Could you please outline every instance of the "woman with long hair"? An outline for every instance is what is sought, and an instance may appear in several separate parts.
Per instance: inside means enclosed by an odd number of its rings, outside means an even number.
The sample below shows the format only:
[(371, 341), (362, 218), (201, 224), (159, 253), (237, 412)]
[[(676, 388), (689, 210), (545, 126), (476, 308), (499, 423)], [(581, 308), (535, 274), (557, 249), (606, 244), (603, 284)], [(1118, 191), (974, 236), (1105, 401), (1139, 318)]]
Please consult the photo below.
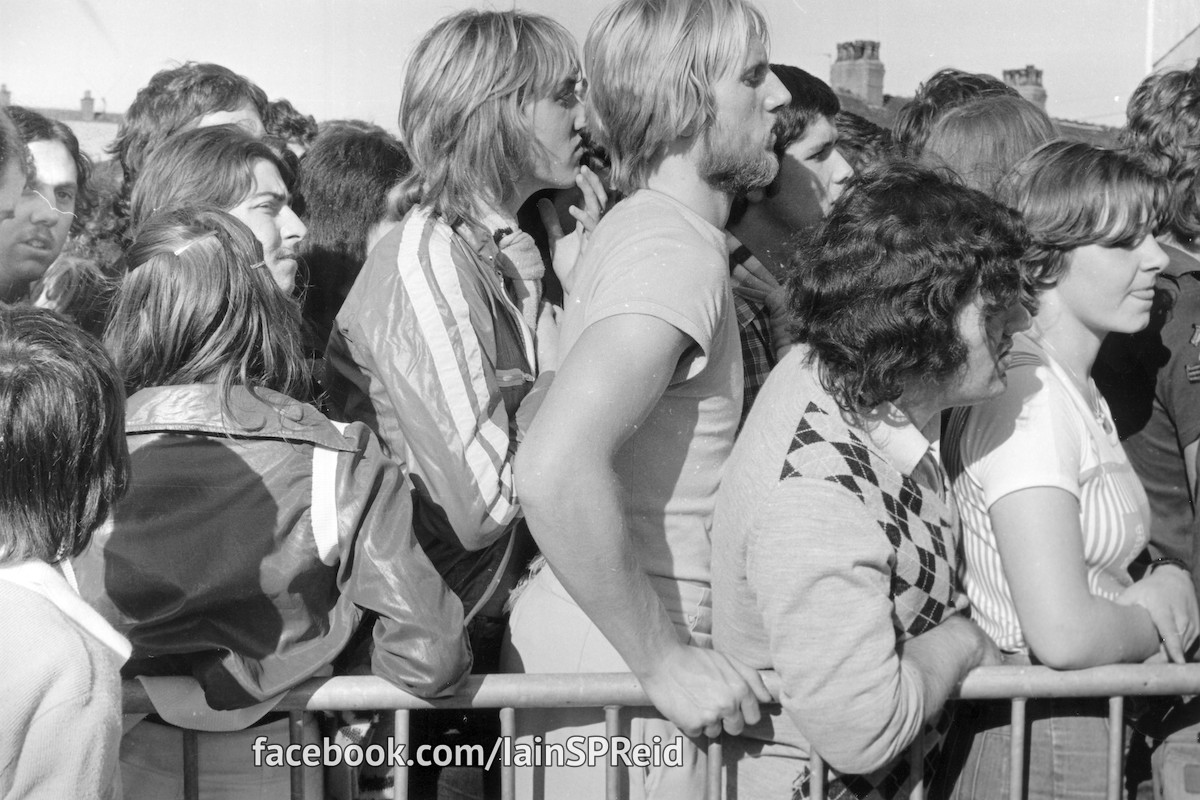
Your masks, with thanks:
[[(127, 732), (121, 752), (128, 797), (163, 797), (179, 792), (180, 727), (200, 728), (201, 791), (237, 798), (247, 786), (269, 785), (268, 797), (288, 797), (288, 770), (265, 773), (248, 760), (251, 744), (259, 735), (285, 742), (288, 720), (272, 710), (281, 694), (307, 678), (328, 673), (339, 656), (357, 667), (353, 651), (373, 635), (370, 670), (409, 691), (429, 697), (451, 693), (470, 668), (461, 604), (447, 589), (413, 536), (411, 487), (402, 468), (384, 457), (374, 435), (363, 423), (339, 426), (291, 396), (306, 385), (298, 303), (276, 286), (251, 229), (223, 211), (196, 207), (183, 209), (143, 222), (127, 254), (128, 267), (105, 338), (129, 393), (125, 427), (135, 472), (129, 491), (79, 567), (81, 591), (134, 645), (127, 675), (193, 677), (196, 691), (144, 681), (157, 712)], [(306, 796), (320, 796), (320, 772), (308, 771)]]
[[(1189, 573), (1174, 563), (1158, 563), (1137, 583), (1126, 570), (1147, 542), (1150, 515), (1144, 491), (1123, 452), (1108, 407), (1089, 374), (1103, 339), (1111, 332), (1134, 332), (1148, 325), (1156, 277), (1168, 261), (1153, 235), (1164, 198), (1163, 187), (1127, 155), (1081, 143), (1054, 142), (1041, 147), (1018, 164), (1000, 187), (1000, 196), (1023, 214), (1033, 242), (1025, 262), (1036, 287), (1038, 311), (1029, 332), (1017, 335), (1006, 392), (992, 401), (953, 413), (946, 436), (947, 463), (963, 522), (967, 590), (977, 622), (999, 646), (1009, 664), (1038, 663), (1065, 670), (1160, 657), (1180, 662), (1198, 634), (1197, 605)], [(1104, 797), (1108, 735), (1106, 704), (1092, 699), (1050, 699), (1029, 702), (1030, 737), (1029, 798)], [(1001, 798), (1008, 793), (1009, 720), (1006, 705), (965, 707), (956, 725), (958, 798)]]

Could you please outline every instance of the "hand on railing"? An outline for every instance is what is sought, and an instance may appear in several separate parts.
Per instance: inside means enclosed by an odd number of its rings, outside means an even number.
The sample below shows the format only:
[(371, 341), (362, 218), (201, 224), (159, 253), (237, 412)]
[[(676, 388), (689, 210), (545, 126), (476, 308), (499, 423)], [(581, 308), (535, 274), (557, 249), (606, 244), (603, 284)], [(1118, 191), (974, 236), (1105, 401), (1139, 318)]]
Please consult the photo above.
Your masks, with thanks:
[(1155, 570), (1128, 588), (1115, 601), (1123, 605), (1137, 605), (1147, 610), (1157, 630), (1167, 656), (1173, 662), (1182, 663), (1186, 661), (1185, 653), (1193, 646), (1200, 631), (1200, 613), (1191, 577), (1185, 570), (1173, 565), (1165, 565)]
[(650, 674), (640, 677), (643, 688), (657, 710), (689, 736), (703, 734), (710, 737), (718, 736), (722, 730), (732, 734), (739, 734), (746, 724), (754, 725), (760, 718), (759, 702), (770, 703), (772, 698), (757, 671), (732, 658), (715, 651), (691, 646), (681, 646), (668, 653)]

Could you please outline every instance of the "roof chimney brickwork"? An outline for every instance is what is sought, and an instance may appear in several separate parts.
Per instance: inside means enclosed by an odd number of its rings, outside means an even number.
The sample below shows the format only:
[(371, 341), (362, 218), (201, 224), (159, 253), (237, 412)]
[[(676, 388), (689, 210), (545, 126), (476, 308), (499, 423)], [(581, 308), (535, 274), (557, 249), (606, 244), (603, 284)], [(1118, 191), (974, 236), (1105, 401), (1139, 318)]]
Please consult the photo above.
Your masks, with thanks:
[(1042, 85), (1043, 71), (1031, 64), (1019, 69), (1003, 70), (1003, 79), (1006, 84), (1015, 88), (1021, 96), (1045, 110), (1047, 94)]
[(845, 42), (837, 44), (837, 59), (832, 66), (830, 83), (835, 91), (852, 95), (866, 102), (870, 106), (883, 107), (883, 95), (884, 65), (879, 59), (879, 41), (857, 40), (852, 42)]

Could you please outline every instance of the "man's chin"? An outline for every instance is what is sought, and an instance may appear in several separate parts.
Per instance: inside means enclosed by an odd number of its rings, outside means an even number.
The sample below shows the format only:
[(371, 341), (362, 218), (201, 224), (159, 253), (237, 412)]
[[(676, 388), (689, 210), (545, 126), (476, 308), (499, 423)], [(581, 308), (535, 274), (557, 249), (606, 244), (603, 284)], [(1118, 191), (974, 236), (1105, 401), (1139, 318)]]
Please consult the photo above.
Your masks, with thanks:
[(704, 177), (713, 188), (733, 196), (741, 196), (758, 189), (764, 189), (771, 185), (778, 172), (778, 161), (771, 156), (753, 163), (744, 162), (740, 164), (726, 166), (716, 165), (706, 171)]

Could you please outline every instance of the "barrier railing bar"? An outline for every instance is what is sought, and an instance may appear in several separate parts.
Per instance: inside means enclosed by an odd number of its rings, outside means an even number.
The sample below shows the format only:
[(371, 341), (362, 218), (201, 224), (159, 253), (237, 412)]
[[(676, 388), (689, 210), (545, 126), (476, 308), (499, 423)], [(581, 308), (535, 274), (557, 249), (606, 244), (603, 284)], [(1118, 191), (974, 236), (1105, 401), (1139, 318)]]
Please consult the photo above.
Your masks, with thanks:
[[(605, 800), (621, 800), (621, 765), (613, 760), (610, 760), (605, 769)], [(610, 741), (620, 734), (620, 705), (605, 705), (604, 710), (605, 734)]]
[[(304, 745), (304, 716), (303, 712), (294, 711), (289, 713), (288, 720), (288, 726), (290, 743), (301, 749)], [(290, 767), (290, 800), (305, 800), (304, 766), (300, 762)]]
[[(654, 713), (635, 676), (624, 673), (470, 676), (455, 696), (435, 700), (419, 699), (377, 677), (351, 676), (310, 680), (288, 692), (275, 708), (289, 712), (289, 732), (293, 743), (303, 743), (302, 710), (356, 710), (395, 709), (395, 735), (408, 745), (410, 709), (457, 708), (500, 709), (502, 736), (515, 734), (515, 708), (604, 707), (610, 736), (615, 728), (609, 716), (619, 719), (619, 707), (646, 709)], [(967, 700), (1009, 699), (1012, 704), (1011, 800), (1021, 800), (1024, 794), (1026, 697), (1105, 697), (1109, 699), (1108, 800), (1120, 800), (1123, 771), (1123, 697), (1141, 695), (1200, 695), (1200, 664), (1126, 664), (1060, 672), (1044, 667), (1003, 666), (978, 668), (966, 677), (954, 699)], [(184, 800), (198, 799), (198, 732), (185, 729), (183, 735)], [(123, 683), (125, 713), (149, 713), (155, 710), (141, 682), (135, 680)], [(810, 785), (813, 800), (824, 800), (826, 792), (825, 765), (815, 753), (811, 754)], [(708, 791), (719, 790), (721, 774), (721, 742), (709, 742)], [(408, 767), (403, 763), (393, 766), (397, 800), (407, 799)], [(502, 800), (510, 800), (514, 794), (514, 766), (501, 764)], [(769, 691), (778, 698), (781, 684), (775, 672), (763, 671), (762, 676)], [(303, 797), (302, 768), (292, 768), (292, 797)], [(923, 758), (916, 756), (912, 767), (923, 770)]]
[(184, 794), (185, 800), (199, 800), (199, 775), (198, 752), (198, 732), (194, 730), (183, 730), (182, 743)]
[(1022, 697), (1014, 697), (1011, 701), (1010, 740), (1010, 777), (1009, 794), (1010, 800), (1022, 800), (1024, 796), (1025, 760), (1024, 755), (1027, 725), (1027, 699)]
[(1122, 794), (1124, 755), (1124, 720), (1123, 713), (1124, 699), (1121, 695), (1109, 698), (1109, 740), (1107, 800), (1120, 800)]
[[(501, 762), (501, 800), (515, 800), (515, 766), (510, 763)], [(502, 737), (507, 737), (509, 742), (516, 738), (516, 722), (515, 709), (511, 707), (500, 708), (499, 716), (500, 720), (500, 733)]]
[[(276, 707), (279, 711), (306, 710), (373, 710), (384, 708), (431, 709), (497, 708), (600, 707), (611, 704), (641, 708), (651, 706), (635, 676), (625, 673), (518, 675), (493, 674), (470, 676), (453, 697), (431, 700), (416, 697), (373, 675), (312, 679), (291, 690)], [(1160, 664), (1152, 665), (1115, 665), (1060, 672), (1045, 667), (1003, 666), (978, 668), (967, 676), (954, 699), (1010, 699), (1014, 697), (1105, 697), (1139, 695), (1200, 694), (1200, 664)], [(126, 713), (150, 713), (155, 711), (139, 681), (127, 681), (124, 685)], [(777, 698), (780, 688), (779, 678), (772, 672), (761, 672), (765, 684)]]

